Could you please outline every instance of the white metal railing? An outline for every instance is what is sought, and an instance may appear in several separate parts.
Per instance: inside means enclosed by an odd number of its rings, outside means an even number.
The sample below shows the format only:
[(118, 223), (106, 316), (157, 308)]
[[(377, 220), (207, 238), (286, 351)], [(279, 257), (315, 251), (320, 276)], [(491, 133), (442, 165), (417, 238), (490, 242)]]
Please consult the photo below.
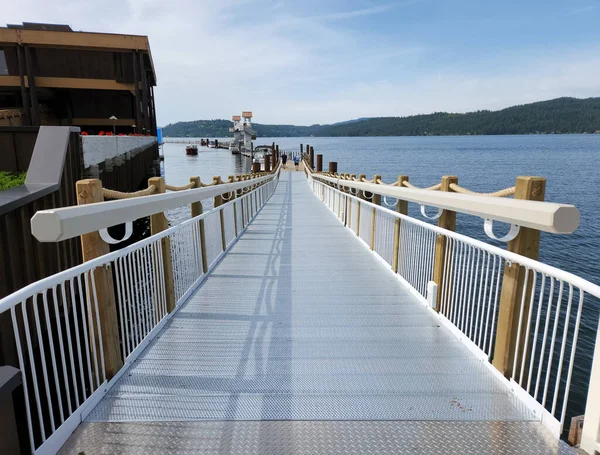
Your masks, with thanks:
[[(97, 258), (34, 283), (0, 300), (0, 313), (10, 312), (12, 321), (20, 369), (22, 373), (30, 444), (35, 453), (56, 453), (82, 420), (158, 332), (173, 313), (168, 313), (163, 256), (164, 245), (170, 245), (176, 308), (181, 305), (201, 282), (274, 192), (280, 175), (276, 173), (265, 178), (244, 182), (239, 188), (244, 194), (210, 211), (115, 252)], [(100, 269), (111, 270), (118, 321), (118, 340), (124, 367), (108, 382), (104, 363), (103, 324), (98, 310), (99, 298), (106, 289), (99, 289), (97, 274)], [(204, 223), (204, 242), (206, 246), (207, 270), (203, 270), (201, 232), (201, 223)], [(82, 206), (63, 209), (62, 214), (75, 212), (74, 220), (85, 221), (85, 216), (77, 212)], [(149, 197), (128, 200), (131, 205), (153, 198)], [(227, 193), (227, 185), (219, 185), (218, 195)], [(211, 188), (201, 193), (196, 192), (195, 198), (213, 193)], [(189, 200), (184, 197), (173, 203)], [(223, 249), (223, 234), (227, 248)], [(93, 210), (89, 216), (95, 217)]]
[(477, 216), (485, 220), (498, 221), (542, 231), (556, 233), (573, 233), (579, 225), (579, 213), (576, 207), (572, 205), (546, 202), (499, 198), (486, 196), (445, 192), (381, 185), (372, 183), (343, 180), (318, 174), (312, 174), (312, 178), (337, 186), (341, 184), (345, 187), (352, 189), (354, 194), (360, 191), (372, 193), (420, 204), (423, 211), (425, 206), (430, 206), (445, 210)]
[[(516, 343), (519, 347), (515, 356), (510, 381), (512, 388), (558, 439), (561, 433), (568, 404), (581, 318), (584, 304), (600, 297), (600, 287), (577, 276), (539, 262), (410, 217), (369, 202), (325, 183), (322, 178), (309, 174), (309, 182), (315, 194), (390, 267), (397, 247), (397, 272), (399, 279), (409, 286), (417, 297), (429, 306), (432, 300), (428, 293), (429, 285), (433, 278), (436, 243), (445, 238), (445, 254), (443, 279), (437, 290), (441, 293), (438, 317), (482, 359), (498, 377), (505, 378), (487, 361), (492, 360), (497, 337), (499, 296), (503, 285), (504, 268), (512, 264), (522, 266), (525, 276), (525, 283), (518, 298), (519, 326)], [(399, 230), (397, 241), (395, 230), (396, 222)], [(348, 188), (347, 181), (342, 181), (341, 185)]]
[(79, 206), (38, 211), (31, 220), (32, 233), (40, 242), (54, 242), (64, 240), (124, 223), (128, 223), (140, 218), (186, 205), (202, 200), (244, 189), (271, 181), (274, 177), (272, 174), (246, 181), (228, 183), (195, 189), (147, 196), (140, 198), (115, 200), (106, 202), (87, 204)]

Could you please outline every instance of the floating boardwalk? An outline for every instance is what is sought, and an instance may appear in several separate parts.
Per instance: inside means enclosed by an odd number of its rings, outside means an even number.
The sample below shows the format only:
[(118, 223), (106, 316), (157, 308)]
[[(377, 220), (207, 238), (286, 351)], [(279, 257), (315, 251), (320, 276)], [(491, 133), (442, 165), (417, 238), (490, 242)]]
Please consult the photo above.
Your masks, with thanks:
[[(313, 171), (314, 151), (308, 147), (298, 172), (290, 162), (283, 171), (278, 153), (265, 162), (265, 171), (201, 183), (199, 176), (176, 188), (160, 178), (150, 179), (148, 189), (134, 193), (108, 193), (117, 200), (98, 204), (106, 194), (99, 180), (77, 181), (80, 206), (37, 212), (31, 221), (33, 235), (40, 241), (56, 242), (81, 236), (85, 263), (35, 283), (0, 301), (0, 313), (10, 312), (23, 382), (29, 442), (37, 453), (106, 453), (312, 454), (417, 453), (568, 454), (577, 451), (559, 439), (568, 418), (569, 397), (582, 312), (600, 297), (599, 286), (516, 253), (515, 249), (539, 245), (539, 231), (570, 233), (576, 228), (578, 211), (569, 205), (468, 194), (451, 176), (429, 190), (417, 189), (402, 175), (395, 184), (337, 173), (337, 163), (329, 163), (330, 174), (322, 172), (322, 155)], [(453, 232), (452, 217), (457, 211), (484, 218), (486, 233), (491, 234), (490, 219), (514, 224), (506, 238), (514, 238), (507, 251)], [(581, 444), (590, 455), (598, 445), (600, 350), (597, 340)], [(131, 222), (149, 215), (152, 236), (108, 254), (108, 243), (121, 243), (106, 228), (125, 223), (125, 239), (131, 234)], [(406, 216), (406, 201), (439, 208), (437, 226)], [(544, 186), (543, 178), (519, 178), (515, 187), (499, 193), (533, 194)], [(170, 228), (163, 211), (190, 204), (192, 218)], [(203, 203), (209, 198), (214, 208), (203, 213)]]
[[(430, 450), (459, 453), (507, 453), (559, 453), (559, 445), (527, 409), (437, 318), (402, 285), (385, 265), (312, 194), (303, 172), (283, 172), (275, 194), (207, 278), (86, 419), (64, 448), (65, 453), (151, 452), (156, 451), (211, 453), (426, 453)], [(498, 435), (504, 434), (504, 442), (498, 446)]]

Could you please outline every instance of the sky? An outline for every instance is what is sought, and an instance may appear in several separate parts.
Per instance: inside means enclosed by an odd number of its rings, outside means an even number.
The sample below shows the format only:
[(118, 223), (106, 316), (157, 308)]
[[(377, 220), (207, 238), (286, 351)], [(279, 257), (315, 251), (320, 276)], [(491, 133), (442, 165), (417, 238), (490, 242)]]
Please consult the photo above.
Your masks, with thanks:
[(155, 92), (159, 125), (186, 120), (226, 118), (250, 109), (257, 123), (310, 125), (364, 117), (401, 116), (442, 111), (465, 112), (483, 109), (495, 110), (513, 105), (565, 96), (583, 97), (600, 96), (600, 0), (402, 0), (398, 1), (336, 0), (103, 0), (24, 0), (2, 3), (2, 23), (40, 22), (67, 23), (75, 30), (148, 35), (158, 80)]

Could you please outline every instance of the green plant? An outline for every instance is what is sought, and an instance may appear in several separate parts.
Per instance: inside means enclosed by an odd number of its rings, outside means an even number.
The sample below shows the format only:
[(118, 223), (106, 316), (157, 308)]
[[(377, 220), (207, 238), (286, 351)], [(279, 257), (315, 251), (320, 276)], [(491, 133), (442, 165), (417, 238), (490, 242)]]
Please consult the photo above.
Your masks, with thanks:
[(0, 191), (1, 191), (24, 184), (26, 176), (26, 173), (15, 173), (0, 171)]

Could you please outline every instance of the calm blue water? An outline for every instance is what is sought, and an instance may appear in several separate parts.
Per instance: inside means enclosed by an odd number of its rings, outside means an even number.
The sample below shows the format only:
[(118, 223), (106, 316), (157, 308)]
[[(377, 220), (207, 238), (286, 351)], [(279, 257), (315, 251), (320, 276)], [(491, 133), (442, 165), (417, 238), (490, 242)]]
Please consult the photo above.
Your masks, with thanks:
[[(381, 174), (384, 181), (395, 182), (399, 174), (407, 174), (414, 185), (425, 187), (439, 183), (442, 175), (457, 175), (461, 186), (477, 191), (489, 192), (513, 186), (518, 175), (533, 175), (547, 178), (546, 201), (576, 204), (581, 214), (580, 228), (572, 235), (558, 235), (542, 233), (540, 261), (576, 274), (595, 283), (600, 284), (600, 135), (554, 135), (534, 136), (401, 137), (329, 138), (258, 138), (257, 144), (279, 143), (281, 149), (299, 149), (299, 143), (312, 145), (317, 153), (324, 154), (324, 169), (329, 161), (338, 161), (338, 172), (360, 174), (365, 173), (369, 179), (375, 174)], [(226, 175), (249, 171), (250, 159), (232, 155), (225, 150), (202, 149), (197, 157), (185, 157), (185, 144), (166, 144), (164, 148), (165, 160), (165, 174), (168, 184), (187, 184), (190, 175), (200, 175), (203, 180), (211, 180), (213, 175)], [(590, 300), (584, 307), (572, 393), (575, 414), (582, 413), (600, 308), (598, 302)], [(459, 214), (457, 218), (457, 232), (491, 243), (483, 232), (483, 220)], [(409, 215), (422, 219), (418, 206), (410, 207)], [(501, 235), (503, 226), (497, 225), (496, 232)]]

